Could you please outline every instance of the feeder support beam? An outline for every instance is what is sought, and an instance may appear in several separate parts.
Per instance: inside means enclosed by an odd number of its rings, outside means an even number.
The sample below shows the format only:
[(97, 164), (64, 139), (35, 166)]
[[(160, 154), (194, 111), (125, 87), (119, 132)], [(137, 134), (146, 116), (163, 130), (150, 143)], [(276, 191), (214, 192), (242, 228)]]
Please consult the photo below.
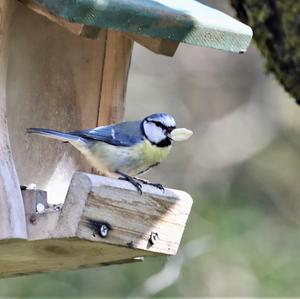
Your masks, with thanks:
[(6, 83), (8, 59), (8, 40), (11, 16), (12, 16), (15, 3), (13, 0), (1, 0), (0, 3), (0, 92), (0, 163), (0, 234), (0, 239), (11, 238), (26, 238), (27, 234), (24, 207), (18, 179), (12, 155), (9, 139), (6, 108)]
[(97, 126), (115, 123), (122, 121), (125, 109), (125, 99), (128, 75), (131, 59), (133, 45), (133, 41), (124, 34), (124, 33), (111, 30), (107, 30), (106, 37), (106, 43), (103, 66), (103, 71), (102, 80), (100, 88), (99, 109)]
[(179, 42), (174, 41), (165, 39), (153, 38), (135, 34), (127, 34), (129, 38), (155, 53), (171, 57), (173, 57), (179, 45)]

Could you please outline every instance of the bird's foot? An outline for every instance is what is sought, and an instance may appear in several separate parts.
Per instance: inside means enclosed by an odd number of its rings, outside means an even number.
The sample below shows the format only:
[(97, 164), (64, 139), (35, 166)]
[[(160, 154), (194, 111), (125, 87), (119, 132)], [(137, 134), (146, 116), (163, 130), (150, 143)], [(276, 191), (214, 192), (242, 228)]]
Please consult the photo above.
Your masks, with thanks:
[(116, 172), (122, 176), (118, 178), (121, 180), (124, 180), (129, 182), (136, 188), (140, 195), (142, 195), (142, 186), (138, 181), (138, 180), (133, 177), (130, 176), (121, 172)]
[(155, 187), (163, 191), (165, 191), (165, 190), (162, 184), (157, 183), (153, 183), (149, 181), (135, 177), (134, 178), (134, 179), (146, 185), (154, 186)]

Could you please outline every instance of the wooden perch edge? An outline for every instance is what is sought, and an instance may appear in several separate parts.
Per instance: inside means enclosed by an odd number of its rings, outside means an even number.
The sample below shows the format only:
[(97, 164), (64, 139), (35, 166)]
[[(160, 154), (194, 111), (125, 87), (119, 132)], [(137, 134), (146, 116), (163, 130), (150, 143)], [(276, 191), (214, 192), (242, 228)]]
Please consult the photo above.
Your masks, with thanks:
[[(151, 186), (143, 186), (143, 195), (141, 196), (129, 182), (83, 173), (75, 173), (71, 182), (64, 204), (61, 209), (57, 206), (49, 209), (45, 199), (45, 193), (37, 190), (25, 190), (23, 194), (25, 204), (28, 233), (29, 241), (0, 240), (0, 277), (6, 277), (25, 274), (72, 269), (128, 262), (139, 261), (141, 256), (170, 255), (176, 254), (192, 204), (192, 199), (186, 192), (168, 189), (163, 192)], [(35, 212), (38, 202), (40, 213)], [(43, 212), (43, 206), (47, 209)]]

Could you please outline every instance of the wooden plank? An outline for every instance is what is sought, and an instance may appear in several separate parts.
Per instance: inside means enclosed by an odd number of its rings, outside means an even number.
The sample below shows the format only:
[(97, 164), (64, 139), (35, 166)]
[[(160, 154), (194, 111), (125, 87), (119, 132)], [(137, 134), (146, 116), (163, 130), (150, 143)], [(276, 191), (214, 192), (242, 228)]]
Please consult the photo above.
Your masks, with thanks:
[[(143, 186), (143, 195), (141, 196), (131, 184), (124, 181), (82, 173), (76, 173), (73, 177), (64, 206), (60, 215), (54, 237), (59, 238), (69, 238), (76, 237), (87, 240), (148, 251), (158, 254), (163, 254), (174, 255), (177, 251), (192, 204), (192, 199), (187, 193), (176, 190), (166, 189), (164, 192), (154, 187), (147, 185)], [(107, 236), (101, 233), (101, 229), (107, 229)]]
[(9, 277), (54, 271), (63, 271), (75, 269), (79, 269), (93, 267), (106, 266), (112, 264), (141, 261), (140, 256), (149, 256), (154, 255), (150, 252), (146, 252), (139, 250), (117, 246), (112, 246), (107, 244), (87, 241), (74, 238), (76, 239), (50, 239), (34, 241), (0, 240), (0, 278), (5, 278)]
[(110, 30), (107, 30), (105, 55), (103, 65), (104, 63), (100, 92), (98, 122), (97, 121), (98, 126), (120, 122), (123, 118), (125, 107), (125, 99), (128, 76), (133, 45), (133, 41), (127, 37), (123, 33)]
[(179, 45), (179, 42), (174, 41), (165, 39), (155, 38), (134, 34), (127, 34), (128, 37), (143, 46), (155, 53), (171, 57), (174, 56), (175, 53)]
[(82, 24), (72, 22), (68, 21), (65, 19), (52, 13), (44, 6), (38, 4), (32, 0), (18, 0), (27, 7), (32, 10), (36, 13), (45, 17), (48, 19), (64, 28), (70, 32), (76, 35), (88, 38), (98, 38), (100, 29), (90, 26)]
[(0, 239), (11, 238), (26, 238), (27, 236), (25, 217), (24, 208), (21, 194), (19, 181), (17, 175), (12, 155), (8, 131), (6, 106), (7, 98), (6, 90), (8, 57), (8, 39), (10, 32), (10, 24), (12, 15), (14, 8), (14, 1), (10, 0), (2, 0), (0, 3), (0, 92), (0, 160), (1, 158), (0, 168)]

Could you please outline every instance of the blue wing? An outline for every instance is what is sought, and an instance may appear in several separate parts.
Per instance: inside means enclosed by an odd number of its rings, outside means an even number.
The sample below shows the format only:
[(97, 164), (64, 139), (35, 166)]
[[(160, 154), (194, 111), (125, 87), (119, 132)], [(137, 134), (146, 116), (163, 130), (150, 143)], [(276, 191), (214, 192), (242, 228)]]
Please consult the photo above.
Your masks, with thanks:
[(119, 124), (107, 126), (99, 127), (93, 129), (89, 129), (81, 131), (77, 131), (69, 132), (69, 134), (81, 137), (92, 140), (101, 141), (112, 145), (121, 146), (131, 146), (143, 141), (144, 137), (141, 126), (141, 121), (134, 121), (132, 122), (124, 122)]

